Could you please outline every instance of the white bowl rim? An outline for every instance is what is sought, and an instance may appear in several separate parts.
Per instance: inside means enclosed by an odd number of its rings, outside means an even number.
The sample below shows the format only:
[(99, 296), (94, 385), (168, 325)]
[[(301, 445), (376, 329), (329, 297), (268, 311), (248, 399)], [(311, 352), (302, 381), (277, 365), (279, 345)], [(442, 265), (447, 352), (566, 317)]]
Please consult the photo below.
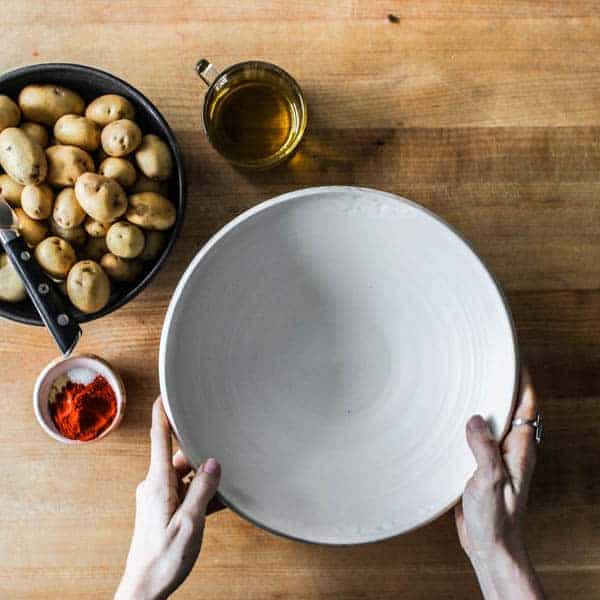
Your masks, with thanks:
[[(512, 388), (513, 390), (509, 415), (498, 437), (500, 441), (508, 432), (515, 407), (520, 379), (520, 357), (515, 323), (505, 294), (497, 280), (473, 246), (462, 233), (434, 212), (418, 203), (396, 194), (362, 186), (331, 185), (333, 186), (316, 186), (301, 188), (275, 196), (248, 209), (230, 221), (219, 230), (204, 244), (193, 258), (182, 275), (172, 295), (165, 317), (160, 339), (159, 358), (159, 382), (163, 406), (173, 432), (179, 444), (183, 449), (169, 403), (166, 382), (166, 349), (172, 321), (180, 296), (197, 266), (217, 243), (240, 224), (257, 214), (278, 205), (311, 195), (346, 192), (372, 194), (394, 200), (410, 206), (430, 216), (450, 231), (463, 243), (480, 265), (498, 294), (509, 325), (512, 341), (514, 378)], [(240, 516), (259, 528), (285, 538), (306, 543), (330, 546), (350, 546), (375, 543), (395, 538), (430, 524), (456, 505), (461, 498), (461, 494), (427, 519), (415, 526), (356, 543), (333, 542), (299, 537), (265, 525), (232, 503), (222, 493), (217, 492), (217, 496), (222, 503)]]

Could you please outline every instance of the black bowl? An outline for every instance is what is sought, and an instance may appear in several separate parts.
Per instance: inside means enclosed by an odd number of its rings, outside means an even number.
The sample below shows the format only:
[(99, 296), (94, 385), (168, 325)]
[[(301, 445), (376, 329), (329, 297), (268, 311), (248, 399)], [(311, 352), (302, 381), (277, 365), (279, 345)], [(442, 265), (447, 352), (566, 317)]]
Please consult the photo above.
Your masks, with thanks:
[[(183, 221), (185, 206), (185, 186), (182, 156), (175, 137), (167, 122), (155, 106), (147, 98), (131, 85), (113, 75), (98, 69), (82, 65), (63, 63), (48, 63), (32, 65), (10, 71), (0, 76), (0, 94), (6, 94), (16, 99), (21, 88), (32, 83), (50, 83), (64, 86), (77, 92), (88, 102), (101, 95), (112, 93), (124, 96), (134, 105), (136, 112), (136, 119), (144, 134), (151, 133), (158, 135), (169, 145), (174, 161), (174, 173), (169, 183), (169, 198), (176, 208), (176, 220), (174, 226), (166, 232), (169, 238), (160, 256), (146, 267), (144, 271), (137, 280), (129, 284), (114, 285), (108, 304), (101, 310), (91, 314), (84, 313), (71, 306), (72, 313), (78, 322), (90, 321), (111, 313), (135, 297), (150, 281), (162, 266), (173, 246)], [(0, 316), (23, 323), (35, 325), (43, 325), (32, 303), (28, 299), (19, 303), (9, 303), (0, 301)]]

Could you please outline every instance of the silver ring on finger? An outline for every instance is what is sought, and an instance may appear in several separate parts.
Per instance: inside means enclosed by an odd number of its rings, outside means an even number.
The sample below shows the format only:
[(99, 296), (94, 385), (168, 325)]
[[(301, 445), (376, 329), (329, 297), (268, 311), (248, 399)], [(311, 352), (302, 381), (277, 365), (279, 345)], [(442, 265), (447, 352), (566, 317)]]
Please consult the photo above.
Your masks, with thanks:
[(512, 427), (525, 426), (530, 426), (534, 429), (535, 435), (535, 440), (538, 445), (542, 442), (544, 435), (544, 431), (542, 415), (540, 411), (537, 411), (534, 419), (529, 419), (517, 418), (512, 421)]

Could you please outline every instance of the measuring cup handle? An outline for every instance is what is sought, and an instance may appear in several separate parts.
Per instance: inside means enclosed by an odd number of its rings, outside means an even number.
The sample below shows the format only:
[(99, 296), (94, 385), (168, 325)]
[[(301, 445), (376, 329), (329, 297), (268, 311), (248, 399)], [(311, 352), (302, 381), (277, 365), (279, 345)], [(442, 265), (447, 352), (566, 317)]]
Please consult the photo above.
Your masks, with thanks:
[(217, 78), (219, 71), (212, 63), (206, 59), (200, 59), (196, 64), (195, 69), (198, 75), (204, 82), (207, 86), (211, 86)]

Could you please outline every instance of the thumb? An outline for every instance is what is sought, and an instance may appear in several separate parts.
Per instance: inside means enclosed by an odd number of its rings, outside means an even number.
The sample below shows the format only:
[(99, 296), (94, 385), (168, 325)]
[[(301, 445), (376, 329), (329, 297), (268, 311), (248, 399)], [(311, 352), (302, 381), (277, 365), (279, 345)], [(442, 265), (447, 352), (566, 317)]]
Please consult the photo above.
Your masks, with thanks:
[(498, 468), (502, 468), (503, 464), (499, 449), (499, 445), (493, 436), (485, 420), (479, 415), (474, 415), (467, 423), (466, 430), (468, 443), (477, 463), (478, 468), (484, 470)]
[(221, 469), (220, 464), (213, 458), (209, 458), (196, 473), (190, 484), (185, 497), (181, 505), (180, 509), (195, 520), (205, 516), (209, 503), (215, 494), (217, 490), (220, 479)]

